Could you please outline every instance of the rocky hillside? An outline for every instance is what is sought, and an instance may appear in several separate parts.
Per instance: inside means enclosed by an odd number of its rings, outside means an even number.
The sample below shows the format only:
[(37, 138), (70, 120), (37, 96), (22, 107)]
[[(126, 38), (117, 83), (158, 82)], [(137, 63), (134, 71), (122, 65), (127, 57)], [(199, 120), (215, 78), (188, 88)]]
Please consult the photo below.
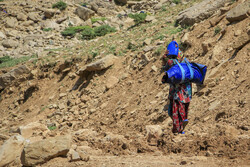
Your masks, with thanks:
[[(179, 165), (198, 166), (249, 166), (249, 130), (250, 126), (249, 121), (249, 46), (250, 25), (249, 16), (249, 1), (245, 0), (234, 1), (228, 0), (206, 0), (174, 1), (162, 0), (160, 1), (129, 1), (101, 2), (97, 1), (81, 2), (73, 1), (67, 2), (67, 8), (61, 11), (52, 7), (56, 1), (6, 1), (0, 2), (1, 11), (0, 37), (2, 42), (0, 49), (3, 56), (19, 57), (27, 55), (32, 56), (29, 61), (17, 65), (13, 67), (2, 67), (0, 74), (0, 137), (0, 166), (154, 166), (175, 166)], [(167, 113), (168, 92), (169, 86), (161, 83), (163, 72), (161, 68), (164, 63), (161, 58), (169, 41), (174, 39), (178, 41), (186, 57), (192, 61), (207, 65), (208, 69), (204, 85), (193, 85), (193, 98), (190, 105), (189, 122), (185, 135), (176, 135), (171, 134), (172, 122)], [(106, 24), (116, 27), (117, 31), (91, 40), (81, 40), (78, 35), (71, 37), (63, 37), (61, 33), (67, 28), (69, 23), (79, 26), (97, 27)], [(141, 23), (126, 15), (140, 13), (141, 10), (146, 16)], [(92, 14), (79, 15), (78, 10), (86, 10)], [(43, 26), (47, 21), (59, 27)], [(93, 23), (93, 18), (105, 17), (105, 20), (99, 20)], [(6, 43), (14, 43), (15, 47), (7, 47)], [(1, 58), (0, 66), (6, 60)], [(38, 55), (32, 57), (34, 50)], [(25, 27), (26, 22), (32, 23)], [(43, 29), (52, 28), (47, 32)], [(80, 21), (75, 24), (74, 19)], [(38, 20), (32, 20), (33, 16)], [(60, 24), (57, 20), (63, 20)]]

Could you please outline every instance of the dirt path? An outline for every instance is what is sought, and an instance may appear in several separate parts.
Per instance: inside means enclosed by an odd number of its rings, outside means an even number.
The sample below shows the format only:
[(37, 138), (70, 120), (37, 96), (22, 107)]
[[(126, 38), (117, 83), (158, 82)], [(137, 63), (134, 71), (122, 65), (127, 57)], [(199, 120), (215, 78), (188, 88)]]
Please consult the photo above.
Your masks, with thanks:
[(72, 167), (76, 166), (87, 167), (170, 167), (181, 166), (204, 167), (221, 167), (219, 166), (227, 167), (238, 166), (242, 167), (246, 167), (250, 165), (250, 160), (242, 161), (235, 159), (234, 160), (218, 159), (213, 157), (195, 156), (190, 157), (172, 154), (167, 156), (157, 155), (157, 153), (153, 154), (149, 154), (145, 155), (145, 154), (140, 155), (120, 156), (119, 157), (115, 156), (91, 156), (89, 162), (80, 161), (72, 163), (72, 161), (70, 164), (66, 158), (56, 158), (52, 160), (45, 164), (41, 165), (41, 167), (65, 167), (63, 166)]

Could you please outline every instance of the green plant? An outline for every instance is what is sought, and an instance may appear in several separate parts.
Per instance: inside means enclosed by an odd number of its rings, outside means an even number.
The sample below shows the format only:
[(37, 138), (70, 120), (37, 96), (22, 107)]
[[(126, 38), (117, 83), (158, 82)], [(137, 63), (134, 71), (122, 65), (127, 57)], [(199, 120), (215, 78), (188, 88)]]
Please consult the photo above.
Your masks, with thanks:
[(74, 37), (76, 33), (80, 32), (86, 29), (89, 29), (91, 27), (87, 26), (77, 26), (73, 27), (69, 27), (67, 28), (63, 31), (61, 33), (62, 36), (69, 36)]
[(31, 55), (33, 56), (26, 56), (18, 58), (12, 58), (8, 56), (1, 57), (0, 60), (0, 68), (9, 67), (15, 66), (16, 65), (20, 63), (28, 61), (29, 59), (37, 57), (36, 55)]
[(215, 27), (214, 31), (214, 35), (218, 34), (219, 32), (220, 34), (221, 29), (218, 25), (217, 27)]
[(52, 8), (57, 8), (61, 10), (61, 11), (66, 9), (67, 5), (65, 2), (61, 1), (58, 2), (52, 5)]
[(44, 28), (43, 31), (48, 32), (52, 30), (52, 28)]
[(91, 18), (91, 20), (92, 24), (96, 23), (98, 21), (104, 21), (108, 19), (104, 17), (99, 17), (101, 18)]
[(58, 127), (54, 126), (48, 126), (48, 129), (50, 130), (54, 130)]
[(145, 13), (141, 13), (137, 14), (139, 13), (134, 14), (130, 14), (132, 13), (128, 14), (129, 17), (133, 19), (134, 19), (135, 24), (139, 24), (145, 22), (145, 21), (147, 14)]
[(98, 36), (103, 36), (107, 34), (112, 32), (116, 32), (116, 29), (113, 27), (108, 26), (110, 25), (101, 25), (103, 26), (95, 27), (94, 29), (95, 35)]
[(163, 5), (161, 8), (162, 11), (167, 11), (166, 5)]
[(173, 0), (172, 2), (176, 4), (178, 4), (182, 1), (180, 0)]
[(96, 36), (94, 30), (95, 29), (93, 29), (89, 27), (89, 28), (84, 29), (81, 33), (81, 36), (83, 40), (90, 40), (95, 38)]
[(134, 44), (130, 42), (129, 41), (127, 48), (128, 49), (134, 51), (136, 50), (137, 46)]
[(0, 0), (0, 2), (3, 2), (5, 0)]

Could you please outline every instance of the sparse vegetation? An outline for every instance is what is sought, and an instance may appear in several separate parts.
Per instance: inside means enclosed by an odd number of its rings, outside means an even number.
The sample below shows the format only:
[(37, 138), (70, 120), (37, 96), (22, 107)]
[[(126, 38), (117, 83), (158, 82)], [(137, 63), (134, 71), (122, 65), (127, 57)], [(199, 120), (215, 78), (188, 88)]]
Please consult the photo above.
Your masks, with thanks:
[(26, 56), (18, 58), (13, 58), (9, 56), (5, 56), (0, 58), (0, 68), (9, 67), (15, 66), (16, 65), (20, 63), (28, 61), (29, 59), (37, 57), (37, 55), (32, 55), (34, 56)]
[(86, 29), (89, 29), (91, 27), (87, 26), (76, 26), (74, 27), (69, 27), (65, 29), (65, 30), (61, 32), (61, 35), (65, 36), (69, 36), (74, 37), (76, 33), (80, 32)]
[(54, 130), (58, 127), (54, 126), (48, 126), (48, 129), (50, 130)]
[(159, 46), (154, 53), (154, 55), (159, 56), (160, 56), (164, 49), (164, 46)]
[(221, 29), (218, 25), (214, 30), (214, 35), (218, 35), (216, 34), (220, 33)]
[(108, 19), (104, 17), (99, 17), (101, 18), (91, 18), (91, 20), (92, 24), (96, 23), (98, 21), (104, 21)]
[(172, 0), (173, 3), (178, 4), (182, 1), (180, 0)]
[(138, 13), (140, 14), (137, 13), (135, 14), (128, 14), (129, 17), (133, 19), (134, 19), (135, 24), (139, 24), (145, 22), (145, 21), (147, 14), (145, 13)]
[(64, 11), (67, 7), (67, 4), (65, 2), (61, 1), (58, 2), (52, 5), (52, 8), (57, 8), (62, 11), (63, 9)]
[(52, 30), (52, 28), (44, 28), (43, 31), (48, 32)]

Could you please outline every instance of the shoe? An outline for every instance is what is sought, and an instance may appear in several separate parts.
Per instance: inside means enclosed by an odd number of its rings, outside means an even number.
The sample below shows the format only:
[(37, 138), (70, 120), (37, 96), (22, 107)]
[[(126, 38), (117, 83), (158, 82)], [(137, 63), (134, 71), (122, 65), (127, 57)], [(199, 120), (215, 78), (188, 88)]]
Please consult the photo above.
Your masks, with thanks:
[(183, 130), (184, 130), (188, 123), (188, 119), (185, 119), (183, 122)]
[(185, 134), (185, 132), (183, 131), (179, 134)]

